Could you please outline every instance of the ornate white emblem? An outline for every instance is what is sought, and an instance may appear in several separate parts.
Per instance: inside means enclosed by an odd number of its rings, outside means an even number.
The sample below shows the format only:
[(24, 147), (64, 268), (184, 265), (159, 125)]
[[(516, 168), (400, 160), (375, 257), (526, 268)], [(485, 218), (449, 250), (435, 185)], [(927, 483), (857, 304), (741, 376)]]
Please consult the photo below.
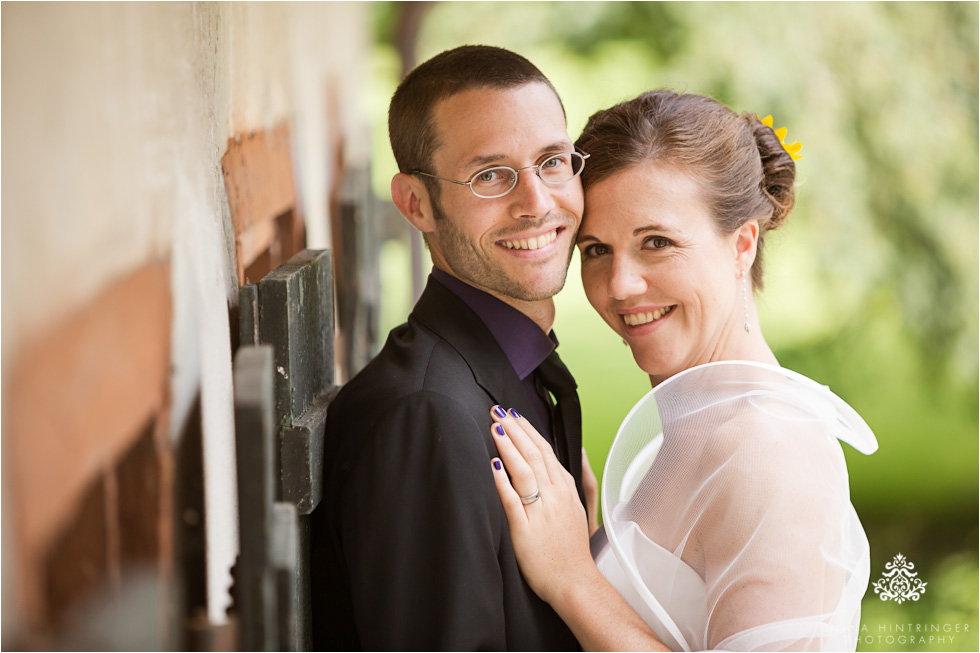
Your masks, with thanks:
[(907, 600), (917, 601), (925, 591), (927, 583), (921, 581), (918, 577), (918, 572), (913, 572), (914, 564), (907, 560), (900, 552), (891, 562), (886, 564), (886, 570), (880, 579), (873, 586), (875, 592), (882, 601), (893, 600), (900, 604)]

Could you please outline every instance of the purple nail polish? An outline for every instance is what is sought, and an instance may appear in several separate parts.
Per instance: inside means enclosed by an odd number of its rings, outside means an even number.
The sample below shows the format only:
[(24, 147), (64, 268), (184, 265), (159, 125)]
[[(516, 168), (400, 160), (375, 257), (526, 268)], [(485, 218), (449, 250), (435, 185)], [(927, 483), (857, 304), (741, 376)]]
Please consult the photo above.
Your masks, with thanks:
[(519, 419), (522, 417), (521, 416), (515, 409), (511, 408), (509, 412), (515, 418)]
[(502, 425), (498, 424), (494, 426), (498, 436), (505, 436), (506, 434)]
[(500, 460), (494, 460), (493, 463), (495, 469), (499, 471), (500, 469), (501, 471), (501, 464)]
[(494, 411), (497, 415), (497, 416), (501, 418), (505, 418), (508, 414), (499, 406), (494, 406)]

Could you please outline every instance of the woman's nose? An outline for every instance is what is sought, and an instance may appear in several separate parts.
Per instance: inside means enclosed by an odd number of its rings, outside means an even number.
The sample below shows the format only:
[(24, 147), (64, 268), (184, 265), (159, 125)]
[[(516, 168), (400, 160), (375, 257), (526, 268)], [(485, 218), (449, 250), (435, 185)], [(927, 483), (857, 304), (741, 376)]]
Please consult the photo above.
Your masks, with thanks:
[(613, 260), (611, 275), (609, 279), (608, 290), (610, 297), (617, 300), (624, 300), (645, 293), (648, 287), (644, 274), (644, 268), (642, 264), (626, 256), (619, 256)]

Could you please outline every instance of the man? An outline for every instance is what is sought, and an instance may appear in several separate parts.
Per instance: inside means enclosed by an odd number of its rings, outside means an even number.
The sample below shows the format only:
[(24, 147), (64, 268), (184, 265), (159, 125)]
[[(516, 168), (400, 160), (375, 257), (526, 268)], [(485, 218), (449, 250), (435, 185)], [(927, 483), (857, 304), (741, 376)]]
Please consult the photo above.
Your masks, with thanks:
[(538, 599), (521, 578), (514, 556), (507, 524), (492, 478), (490, 460), (496, 454), (489, 411), (496, 405), (521, 412), (547, 437), (581, 489), (581, 425), (573, 381), (553, 352), (554, 296), (563, 286), (583, 208), (580, 174), (585, 162), (568, 137), (563, 108), (555, 90), (541, 72), (523, 57), (495, 47), (465, 46), (438, 55), (412, 71), (395, 91), (389, 111), (390, 139), (400, 171), (391, 182), (393, 202), (426, 240), (435, 268), (407, 323), (392, 331), (381, 353), (342, 390), (330, 408), (327, 425), (323, 501), (314, 516), (312, 576), (314, 649), (574, 650), (578, 642), (549, 606)]

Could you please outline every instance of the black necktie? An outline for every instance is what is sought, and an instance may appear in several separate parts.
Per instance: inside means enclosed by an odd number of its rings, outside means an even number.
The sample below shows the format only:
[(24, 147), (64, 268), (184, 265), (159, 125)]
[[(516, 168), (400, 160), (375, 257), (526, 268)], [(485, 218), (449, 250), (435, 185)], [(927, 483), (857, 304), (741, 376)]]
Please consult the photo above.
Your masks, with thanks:
[(557, 351), (553, 351), (539, 366), (536, 371), (544, 387), (554, 396), (556, 409), (553, 414), (554, 440), (557, 456), (572, 475), (575, 481), (584, 504), (584, 494), (582, 488), (581, 448), (582, 444), (581, 409), (576, 389), (578, 385), (558, 355)]

